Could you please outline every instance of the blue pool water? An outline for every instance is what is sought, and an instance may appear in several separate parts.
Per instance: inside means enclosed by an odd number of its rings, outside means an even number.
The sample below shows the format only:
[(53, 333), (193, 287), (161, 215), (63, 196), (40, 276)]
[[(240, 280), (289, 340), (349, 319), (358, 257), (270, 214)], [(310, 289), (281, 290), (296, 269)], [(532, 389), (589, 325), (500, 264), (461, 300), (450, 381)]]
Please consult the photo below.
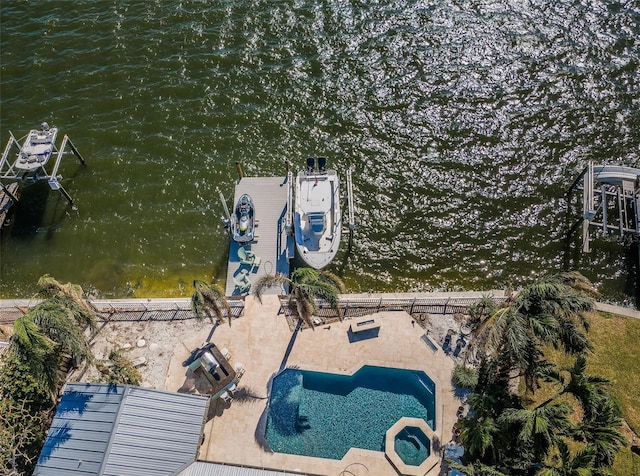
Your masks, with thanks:
[(371, 366), (364, 366), (352, 376), (348, 376), (293, 369), (287, 369), (274, 378), (268, 409), (266, 439), (272, 450), (276, 452), (334, 459), (341, 459), (351, 447), (384, 451), (385, 432), (402, 417), (423, 418), (435, 431), (435, 384), (424, 372)]
[(394, 440), (394, 449), (403, 462), (408, 465), (418, 466), (424, 462), (430, 455), (430, 440), (418, 427), (407, 426), (397, 434)]

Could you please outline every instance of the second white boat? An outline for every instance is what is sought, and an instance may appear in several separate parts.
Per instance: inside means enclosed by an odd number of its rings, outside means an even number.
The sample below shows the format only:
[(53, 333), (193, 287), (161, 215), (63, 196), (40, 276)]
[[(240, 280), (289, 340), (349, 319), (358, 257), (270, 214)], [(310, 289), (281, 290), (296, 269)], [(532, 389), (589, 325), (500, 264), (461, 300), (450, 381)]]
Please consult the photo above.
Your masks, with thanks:
[(295, 186), (295, 213), (294, 222), (296, 249), (299, 257), (306, 265), (315, 269), (321, 269), (329, 265), (335, 256), (339, 248), (341, 236), (340, 185), (338, 174), (335, 170), (326, 170), (326, 158), (318, 158), (317, 169), (314, 158), (308, 158), (307, 163), (307, 170), (298, 173)]

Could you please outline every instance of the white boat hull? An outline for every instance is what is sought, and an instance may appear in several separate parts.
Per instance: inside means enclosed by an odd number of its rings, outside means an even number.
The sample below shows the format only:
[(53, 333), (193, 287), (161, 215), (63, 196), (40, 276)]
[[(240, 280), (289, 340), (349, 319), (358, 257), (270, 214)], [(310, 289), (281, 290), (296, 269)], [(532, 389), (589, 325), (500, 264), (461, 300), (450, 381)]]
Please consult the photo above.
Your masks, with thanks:
[(296, 178), (295, 197), (295, 209), (294, 224), (296, 248), (298, 256), (305, 265), (315, 269), (322, 269), (329, 265), (337, 253), (340, 244), (341, 234), (341, 222), (339, 180), (336, 172), (331, 169), (325, 172), (317, 173), (300, 172)]
[(58, 130), (57, 128), (48, 128), (40, 130), (31, 130), (27, 136), (21, 148), (18, 159), (15, 163), (15, 168), (23, 171), (32, 172), (41, 168), (47, 163), (54, 151), (56, 137)]

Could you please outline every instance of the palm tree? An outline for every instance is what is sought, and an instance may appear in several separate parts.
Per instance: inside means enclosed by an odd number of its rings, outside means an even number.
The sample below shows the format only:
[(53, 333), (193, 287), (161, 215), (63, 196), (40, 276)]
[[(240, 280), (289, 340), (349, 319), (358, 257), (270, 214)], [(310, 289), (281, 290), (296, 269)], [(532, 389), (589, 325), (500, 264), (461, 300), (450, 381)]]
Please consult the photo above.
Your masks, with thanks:
[(68, 354), (74, 359), (91, 361), (93, 356), (84, 333), (84, 327), (96, 330), (95, 314), (82, 297), (82, 290), (79, 286), (67, 283), (63, 285), (50, 276), (46, 275), (39, 279), (40, 293), (45, 299), (14, 322), (14, 333), (10, 342), (10, 351), (17, 360), (25, 364), (35, 378), (44, 382), (52, 395), (57, 391), (59, 380), (57, 372), (63, 354)]
[(594, 449), (595, 458), (594, 463), (597, 468), (611, 466), (619, 449), (627, 444), (627, 439), (618, 431), (623, 422), (618, 406), (609, 396), (599, 401), (593, 409), (591, 417), (583, 419), (575, 428), (572, 436), (576, 439), (586, 442), (586, 444)]
[(94, 310), (88, 305), (83, 296), (83, 291), (80, 286), (70, 283), (62, 284), (50, 276), (45, 274), (38, 281), (39, 290), (38, 294), (50, 302), (55, 302), (70, 311), (74, 320), (81, 326), (86, 326), (93, 332), (97, 331), (96, 316)]
[(332, 309), (338, 309), (338, 296), (345, 291), (344, 283), (335, 274), (325, 271), (320, 271), (310, 268), (298, 268), (292, 272), (290, 279), (281, 274), (273, 275), (265, 275), (259, 278), (254, 284), (252, 294), (261, 302), (262, 296), (266, 289), (275, 285), (290, 285), (289, 302), (291, 306), (294, 298), (298, 317), (310, 327), (315, 328), (312, 317), (318, 309), (317, 299), (322, 299), (328, 302)]
[(224, 292), (218, 285), (200, 280), (193, 280), (194, 291), (191, 298), (192, 307), (198, 319), (203, 319), (206, 315), (213, 324), (213, 316), (215, 315), (218, 321), (223, 322), (227, 317), (230, 326), (231, 324), (231, 309), (229, 303), (226, 298)]
[(567, 393), (573, 395), (580, 404), (584, 413), (586, 419), (592, 418), (595, 412), (599, 407), (603, 401), (609, 398), (606, 387), (610, 385), (611, 381), (602, 377), (586, 374), (586, 358), (582, 355), (578, 355), (572, 367), (563, 367), (559, 369), (552, 367), (541, 375), (547, 381), (556, 383), (560, 385), (560, 389), (556, 394), (551, 396), (547, 401), (551, 401)]
[(466, 465), (459, 464), (447, 458), (447, 463), (449, 468), (457, 470), (462, 472), (468, 476), (506, 476), (506, 474), (490, 466), (485, 465), (477, 462)]
[(36, 381), (43, 382), (52, 396), (57, 388), (57, 373), (58, 363), (54, 352), (56, 343), (44, 334), (33, 321), (32, 317), (28, 314), (21, 317), (14, 322), (13, 333), (10, 340), (9, 351), (16, 360), (22, 364), (24, 364)]
[(10, 350), (20, 361), (25, 363), (35, 377), (44, 381), (53, 395), (57, 389), (59, 379), (57, 372), (63, 354), (67, 353), (73, 358), (80, 361), (84, 360), (91, 361), (93, 357), (86, 337), (74, 318), (74, 313), (57, 302), (53, 300), (40, 303), (14, 323), (14, 334), (11, 339)]
[[(569, 286), (565, 283), (567, 275), (558, 275), (528, 286), (519, 293), (508, 307), (500, 309), (484, 321), (478, 330), (484, 344), (484, 350), (491, 355), (503, 356), (508, 369), (517, 369), (520, 375), (526, 378), (527, 387), (532, 391), (540, 366), (545, 363), (540, 360), (541, 354), (538, 344), (549, 343), (571, 354), (579, 354), (591, 349), (591, 345), (582, 329), (587, 329), (588, 323), (584, 313), (593, 309), (593, 302), (591, 298)], [(574, 280), (580, 275), (573, 273)]]
[(558, 449), (557, 454), (552, 455), (549, 459), (549, 464), (545, 464), (543, 468), (536, 472), (536, 476), (588, 476), (594, 474), (595, 451), (592, 448), (588, 447), (572, 456), (567, 445), (564, 441), (560, 440), (557, 447)]
[(523, 447), (532, 448), (536, 457), (540, 460), (547, 456), (552, 448), (558, 444), (562, 437), (570, 434), (571, 424), (568, 418), (571, 410), (567, 404), (561, 403), (550, 403), (527, 409), (509, 408), (503, 411), (498, 420), (501, 425), (511, 426), (517, 433), (517, 438)]
[(491, 450), (493, 455), (496, 449), (495, 440), (500, 429), (494, 419), (489, 416), (485, 416), (473, 415), (475, 416), (466, 418), (461, 422), (462, 428), (460, 437), (464, 447), (470, 454), (479, 458), (484, 458), (486, 453)]

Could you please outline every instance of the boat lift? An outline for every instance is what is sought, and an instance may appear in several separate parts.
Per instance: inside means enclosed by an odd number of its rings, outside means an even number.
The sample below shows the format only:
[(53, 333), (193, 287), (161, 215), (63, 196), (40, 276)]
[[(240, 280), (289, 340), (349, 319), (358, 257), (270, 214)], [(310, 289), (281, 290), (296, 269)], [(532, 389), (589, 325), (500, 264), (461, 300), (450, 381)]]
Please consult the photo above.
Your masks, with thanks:
[[(62, 142), (59, 148), (54, 145), (58, 129), (54, 127), (50, 128), (48, 124), (43, 122), (40, 130), (32, 130), (18, 141), (10, 131), (10, 138), (5, 148), (0, 161), (0, 187), (3, 194), (9, 197), (11, 201), (10, 206), (18, 201), (15, 184), (28, 184), (47, 180), (50, 189), (59, 191), (74, 207), (74, 201), (60, 183), (62, 176), (57, 173), (64, 155), (73, 154), (78, 158), (82, 165), (87, 164), (68, 136), (64, 135)], [(55, 162), (50, 174), (45, 167), (50, 158), (55, 156)], [(13, 149), (18, 149), (13, 161), (9, 158)], [(69, 147), (70, 151), (65, 150)]]
[(596, 166), (591, 161), (576, 179), (568, 191), (567, 196), (570, 205), (572, 191), (582, 191), (582, 217), (576, 221), (569, 232), (569, 237), (582, 223), (582, 252), (589, 252), (592, 239), (592, 231), (598, 232), (605, 237), (613, 235), (625, 243), (640, 243), (640, 169), (614, 165)]
[(347, 197), (346, 195), (347, 203), (348, 215), (349, 237), (349, 241), (348, 248), (349, 252), (351, 251), (353, 242), (353, 232), (355, 228), (355, 213), (354, 200), (352, 180), (352, 170), (348, 169), (346, 174), (347, 190)]

